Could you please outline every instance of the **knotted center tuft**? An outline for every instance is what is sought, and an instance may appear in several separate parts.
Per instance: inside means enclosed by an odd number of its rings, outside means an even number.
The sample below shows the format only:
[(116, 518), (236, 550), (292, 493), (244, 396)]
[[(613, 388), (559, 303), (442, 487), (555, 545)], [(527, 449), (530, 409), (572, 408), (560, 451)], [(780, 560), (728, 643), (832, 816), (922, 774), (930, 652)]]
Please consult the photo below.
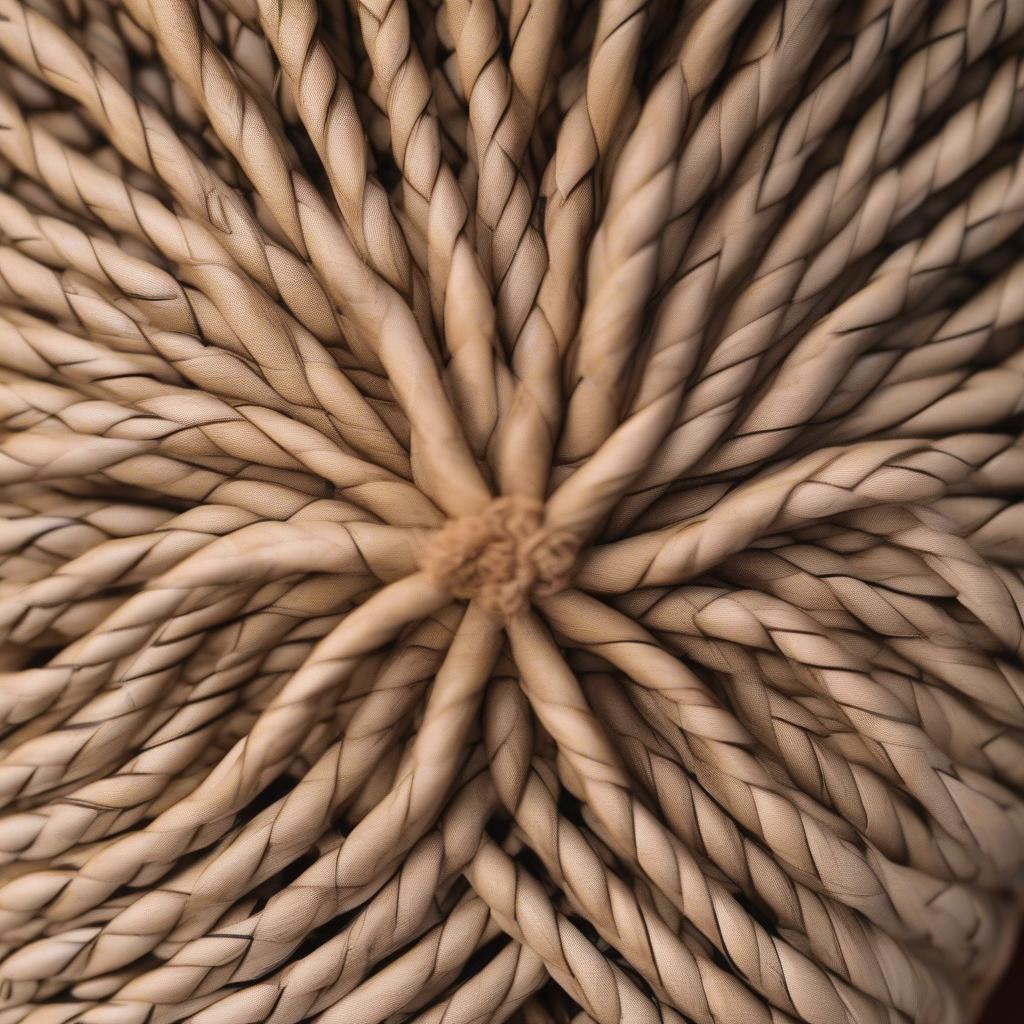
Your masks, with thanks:
[(476, 600), (489, 611), (506, 617), (520, 610), (531, 595), (544, 596), (556, 593), (567, 585), (579, 548), (578, 537), (569, 531), (548, 529), (544, 524), (543, 504), (520, 495), (497, 498), (479, 514), (450, 520), (431, 539), (420, 559), (422, 568), (456, 597)]

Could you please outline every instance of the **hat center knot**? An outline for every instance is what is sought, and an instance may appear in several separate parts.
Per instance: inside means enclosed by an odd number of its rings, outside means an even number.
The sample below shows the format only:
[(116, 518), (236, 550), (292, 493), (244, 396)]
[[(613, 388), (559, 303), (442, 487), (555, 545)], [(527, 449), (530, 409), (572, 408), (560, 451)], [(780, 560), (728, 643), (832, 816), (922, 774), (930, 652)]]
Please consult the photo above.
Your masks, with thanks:
[(545, 526), (542, 502), (522, 496), (507, 496), (495, 499), (479, 514), (449, 520), (430, 540), (420, 560), (422, 568), (456, 597), (477, 600), (487, 611), (507, 617), (521, 609), (531, 596), (548, 596), (567, 586), (579, 548), (579, 539), (571, 531), (551, 529)]

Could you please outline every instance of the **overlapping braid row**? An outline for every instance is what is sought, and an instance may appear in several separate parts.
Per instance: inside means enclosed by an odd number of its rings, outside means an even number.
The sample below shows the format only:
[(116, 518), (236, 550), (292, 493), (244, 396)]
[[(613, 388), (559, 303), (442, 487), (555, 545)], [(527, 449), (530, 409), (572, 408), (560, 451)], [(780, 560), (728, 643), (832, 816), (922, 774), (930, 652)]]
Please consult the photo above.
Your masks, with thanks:
[(976, 1019), (1016, 940), (1024, 828), (1024, 2), (997, 0), (0, 0), (0, 1024), (499, 1024), (963, 1024)]

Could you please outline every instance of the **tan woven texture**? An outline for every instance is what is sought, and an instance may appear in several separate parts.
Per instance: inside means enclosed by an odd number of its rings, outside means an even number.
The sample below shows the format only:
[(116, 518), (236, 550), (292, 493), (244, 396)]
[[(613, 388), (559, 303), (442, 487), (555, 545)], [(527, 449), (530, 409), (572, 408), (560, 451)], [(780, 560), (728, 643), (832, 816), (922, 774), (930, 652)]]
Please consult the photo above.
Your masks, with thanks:
[(0, 1024), (965, 1024), (976, 1021), (1016, 942), (1024, 862), (1024, 0), (0, 0)]

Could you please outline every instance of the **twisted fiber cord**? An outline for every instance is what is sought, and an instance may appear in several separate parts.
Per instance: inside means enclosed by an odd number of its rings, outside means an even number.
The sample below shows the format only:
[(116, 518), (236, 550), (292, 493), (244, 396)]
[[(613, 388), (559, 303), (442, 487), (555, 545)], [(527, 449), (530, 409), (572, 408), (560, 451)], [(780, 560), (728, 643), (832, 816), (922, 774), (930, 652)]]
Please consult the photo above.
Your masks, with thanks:
[[(869, 761), (870, 756), (873, 752), (870, 743), (866, 748), (858, 749), (859, 743), (844, 742), (844, 738), (841, 726), (837, 725), (835, 734), (829, 737), (826, 743), (839, 748), (855, 764), (863, 764)], [(899, 704), (907, 702), (896, 701), (889, 705), (889, 710), (894, 719), (902, 720), (909, 730), (913, 730), (915, 721), (919, 717), (913, 713), (918, 710), (918, 705), (900, 708)], [(828, 674), (813, 669), (810, 673), (810, 677), (820, 684), (832, 679), (844, 671), (856, 671), (848, 659), (846, 665), (840, 664), (829, 667), (832, 671)], [(998, 790), (994, 785), (980, 787), (982, 795), (990, 800), (995, 799), (999, 796)], [(886, 762), (876, 758), (879, 763), (879, 771), (891, 774), (891, 770)], [(800, 622), (800, 624), (808, 627), (806, 632), (809, 637), (817, 635), (808, 622)], [(770, 603), (767, 609), (761, 611), (766, 619), (771, 611), (778, 611)], [(973, 772), (963, 771), (965, 781), (973, 780)], [(965, 798), (960, 803), (959, 811), (966, 816), (966, 811), (963, 805), (967, 802)], [(792, 755), (788, 752), (782, 753), (780, 748), (779, 753), (787, 762)], [(750, 601), (742, 601), (741, 605), (745, 611), (749, 609)], [(777, 647), (789, 648), (782, 640), (776, 640)], [(962, 771), (959, 766), (947, 769), (958, 774)], [(899, 770), (896, 758), (891, 756), (892, 765)], [(820, 642), (817, 646), (828, 649), (828, 645)], [(933, 757), (941, 756), (938, 750), (932, 752)], [(861, 668), (865, 675), (875, 675)], [(804, 698), (803, 704), (812, 703), (808, 699)], [(746, 597), (745, 592), (741, 592), (740, 597)], [(777, 627), (781, 633), (783, 627)], [(819, 713), (822, 718), (829, 719)], [(926, 806), (930, 805), (922, 799)], [(768, 738), (766, 742), (772, 742)], [(954, 826), (950, 826), (951, 832)]]
[(496, 326), (510, 351), (508, 362), (518, 382), (513, 394), (506, 397), (504, 422), (495, 426), (494, 472), (500, 489), (543, 499), (559, 414), (559, 350), (549, 322), (537, 306), (549, 260), (534, 213), (538, 185), (527, 181), (521, 169), (539, 99), (536, 80), (542, 79), (551, 60), (554, 37), (563, 15), (561, 3), (536, 4), (539, 16), (551, 22), (547, 44), (528, 48), (530, 67), (523, 68), (521, 56), (536, 30), (525, 22), (518, 25), (510, 58), (511, 72), (500, 50), (501, 35), (491, 0), (460, 1), (443, 5), (467, 112), (467, 153), (475, 180), (475, 217), (472, 224), (481, 261), (498, 297), (495, 302)]
[[(791, 216), (792, 229), (782, 228), (772, 241), (781, 258), (768, 261), (763, 283), (745, 285), (751, 297), (750, 313), (746, 315), (743, 295), (728, 310), (730, 333), (714, 344), (677, 413), (677, 425), (663, 453), (640, 478), (640, 511), (661, 492), (650, 487), (661, 476), (670, 481), (691, 468), (727, 427), (754, 374), (763, 337), (776, 327), (772, 310), (758, 295), (763, 291), (771, 304), (780, 286), (792, 295), (802, 268), (799, 250), (793, 251), (794, 244), (815, 251), (830, 235), (817, 235), (803, 210), (821, 222), (831, 217), (837, 227), (842, 208), (851, 216), (870, 184), (873, 166), (882, 167), (906, 145), (916, 117), (926, 118), (951, 91), (959, 78), (950, 71), (961, 63), (967, 65), (992, 44), (1021, 28), (1020, 11), (992, 9), (990, 18), (962, 3), (944, 5), (927, 26), (925, 39), (896, 69), (898, 105), (887, 94), (875, 101), (850, 134), (845, 159), (815, 182)], [(723, 294), (721, 287), (732, 282), (731, 264), (758, 251), (755, 245), (736, 244), (727, 262), (713, 247), (705, 258), (704, 246), (694, 242), (694, 252), (701, 256), (673, 287), (674, 299), (666, 302), (666, 316), (656, 323), (654, 346), (686, 345), (690, 361), (684, 372), (690, 372), (697, 359), (710, 311), (718, 308), (710, 299)], [(752, 178), (753, 210), (744, 196), (742, 206), (724, 223), (733, 233), (771, 227), (774, 217), (765, 221), (762, 210), (771, 215), (789, 193), (785, 191), (773, 202), (772, 178), (795, 184), (801, 179), (781, 160), (768, 166), (764, 179)], [(851, 206), (839, 204), (837, 190), (856, 189)], [(780, 144), (778, 150), (767, 149), (771, 157), (788, 153)], [(687, 335), (691, 321), (696, 334)]]
[[(849, 841), (857, 836), (819, 805), (810, 804), (800, 791), (781, 787), (753, 761), (744, 774), (734, 768), (724, 774), (705, 753), (701, 761), (703, 744), (693, 738), (680, 748), (671, 730), (671, 724), (692, 720), (699, 705), (682, 713), (674, 702), (638, 691), (645, 713), (676, 747), (685, 765), (695, 771), (709, 794), (729, 803), (742, 824), (777, 850), (792, 831), (783, 824), (787, 815), (794, 814), (803, 822), (801, 832), (814, 841), (799, 854), (791, 847), (786, 860), (799, 870), (794, 878), (861, 911), (872, 920), (893, 931), (891, 900), (897, 901), (904, 916), (910, 915), (910, 902), (914, 890), (906, 885), (913, 873), (903, 871), (876, 852), (867, 853)], [(876, 777), (853, 762), (849, 771), (851, 780), (864, 794), (863, 803), (853, 800), (848, 807), (840, 806), (846, 820), (859, 823), (862, 831), (890, 856), (922, 868), (932, 875), (949, 877), (951, 869), (919, 840), (924, 834), (904, 801), (887, 799)], [(947, 927), (929, 898), (933, 895), (934, 881), (923, 874), (918, 884), (927, 883), (913, 917), (932, 934)], [(687, 644), (687, 651), (696, 650), (702, 662), (721, 669), (723, 659), (707, 652), (706, 645)], [(878, 808), (891, 805), (892, 811), (873, 828), (870, 820), (864, 826), (865, 807)], [(859, 891), (869, 894), (867, 901), (857, 890), (847, 891), (838, 879), (853, 877), (876, 880)], [(953, 843), (946, 843), (946, 861), (967, 865), (971, 861)], [(953, 885), (948, 888), (977, 903), (976, 898), (961, 885)], [(953, 948), (964, 952), (963, 937), (957, 929)], [(901, 875), (901, 886), (886, 885), (886, 879)], [(799, 734), (785, 736), (791, 743)], [(922, 864), (921, 846), (928, 862)], [(731, 758), (738, 767), (743, 758)], [(974, 867), (968, 878), (978, 873)]]
[[(386, 5), (359, 4), (359, 16), (376, 83), (387, 96), (392, 149), (403, 176), (405, 207), (428, 253), (423, 259), (431, 288), (435, 319), (443, 324), (451, 360), (447, 363), (454, 393), (463, 406), (481, 410), (484, 418), (470, 425), (470, 438), (476, 451), (483, 454), (495, 430), (499, 401), (508, 401), (507, 371), (502, 360), (495, 366), (496, 322), (489, 301), (485, 274), (468, 236), (469, 210), (454, 173), (442, 155), (439, 124), (430, 109), (431, 91), (427, 74), (411, 35), (410, 14), (405, 4), (398, 0)], [(485, 400), (479, 387), (496, 376), (494, 397)], [(392, 67), (394, 53), (405, 54), (404, 63)]]
[[(828, 353), (836, 358), (837, 376), (822, 376), (833, 387), (851, 365), (841, 353), (847, 346), (856, 351), (858, 343), (866, 346), (885, 329), (887, 292), (892, 286), (893, 310), (909, 308), (924, 295), (923, 287), (933, 263), (943, 264), (942, 248), (949, 245), (957, 260), (989, 252), (989, 239), (999, 245), (1005, 229), (1011, 234), (1018, 228), (1019, 213), (1013, 199), (1006, 207), (1000, 198), (994, 204), (1002, 211), (990, 219), (984, 211), (994, 195), (1006, 195), (1016, 190), (1021, 166), (1019, 160), (980, 183), (966, 202), (950, 211), (929, 238), (905, 246), (878, 270), (866, 287), (819, 322), (803, 337), (768, 383), (749, 401), (752, 412), (744, 422), (749, 426), (722, 445), (722, 455), (716, 456), (720, 469), (744, 460), (743, 449), (771, 457), (788, 442), (803, 432), (784, 382), (787, 378), (798, 382), (803, 371), (796, 369), (815, 345), (815, 336), (841, 339)], [(769, 403), (794, 425), (775, 430), (754, 425), (765, 414)], [(839, 328), (845, 312), (861, 302), (865, 303), (860, 330), (849, 321)], [(838, 333), (829, 334), (827, 324), (834, 315)], [(767, 417), (779, 419), (777, 412)]]
[[(663, 75), (659, 84), (661, 105), (682, 104), (682, 108), (666, 115), (663, 110), (660, 117), (652, 114), (653, 136), (650, 128), (643, 132), (631, 143), (638, 165), (634, 172), (633, 187), (625, 185), (622, 193), (630, 204), (626, 209), (630, 218), (635, 221), (637, 203), (644, 193), (640, 192), (637, 200), (630, 198), (637, 187), (643, 186), (651, 196), (646, 205), (651, 206), (650, 223), (656, 240), (659, 236), (664, 206), (671, 183), (666, 180), (659, 183), (659, 177), (649, 165), (657, 168), (659, 160), (663, 160), (660, 125), (665, 120), (682, 129), (687, 122), (686, 107), (690, 106), (693, 119), (697, 119), (708, 80), (718, 68), (713, 62), (716, 50), (702, 45), (698, 48), (694, 42), (722, 34), (722, 26), (718, 23), (724, 21), (727, 35), (731, 19), (741, 16), (745, 5), (713, 5), (701, 18), (700, 31), (685, 37), (686, 45), (680, 53), (678, 67), (671, 68)], [(612, 338), (623, 336), (619, 314), (613, 320), (599, 312), (594, 314), (600, 331), (590, 339), (603, 347), (597, 350), (594, 365), (598, 374), (596, 390), (589, 391), (586, 381), (572, 394), (577, 409), (582, 401), (592, 414), (581, 421), (589, 424), (588, 430), (593, 430), (595, 410), (606, 410), (598, 415), (602, 423), (606, 422), (610, 390), (613, 395), (621, 388), (615, 383), (616, 373), (610, 371), (613, 366), (618, 366), (621, 375), (621, 356), (610, 357), (607, 353), (609, 339), (604, 336), (606, 322), (612, 324), (618, 333)], [(676, 378), (670, 375), (658, 385), (671, 398), (668, 407), (656, 402), (652, 409), (659, 418), (651, 434), (656, 437), (660, 418), (672, 412)], [(593, 293), (605, 302), (623, 302), (618, 296), (630, 294), (630, 288), (604, 290), (596, 286)], [(636, 261), (641, 258), (649, 263), (657, 250), (656, 246), (644, 255), (642, 249), (638, 256), (623, 261), (623, 274), (637, 274)], [(572, 427), (572, 412), (574, 405), (570, 402), (570, 417), (562, 442), (579, 432)], [(810, 104), (814, 99), (814, 108), (821, 109), (824, 105), (818, 95), (820, 89), (804, 103)], [(770, 48), (766, 60), (769, 70), (772, 60), (778, 60), (778, 52)], [(897, 12), (892, 37), (896, 39), (902, 23)], [(642, 312), (643, 302), (634, 302), (634, 319)], [(709, 119), (720, 119), (720, 112), (716, 106), (709, 115)], [(708, 52), (713, 56), (710, 66), (701, 66)], [(858, 41), (867, 35), (871, 46), (872, 32), (863, 32), (857, 36)], [(741, 89), (733, 94), (740, 98), (744, 95)], [(761, 66), (760, 61), (751, 66), (755, 70)], [(589, 334), (584, 331), (583, 340), (585, 345)], [(660, 370), (660, 364), (654, 359), (653, 366)], [(579, 358), (586, 360), (586, 348)], [(644, 128), (642, 123), (637, 128), (638, 133)], [(608, 427), (602, 427), (602, 433), (607, 433)], [(664, 178), (668, 168), (659, 175)], [(695, 141), (699, 142), (702, 137), (698, 134)], [(645, 274), (650, 275), (650, 265)]]
[[(210, 852), (211, 878), (232, 876), (232, 861), (246, 863), (254, 837), (266, 851), (262, 868), (271, 874), (305, 850), (298, 835), (284, 824), (297, 813), (301, 819), (300, 828), (319, 836), (325, 818), (364, 783), (382, 754), (394, 743), (393, 726), (421, 694), (426, 680), (438, 666), (433, 650), (446, 639), (447, 632), (425, 627), (410, 637), (411, 648), (399, 650), (390, 666), (385, 665), (374, 684), (368, 700), (360, 701), (348, 728), (349, 743), (333, 745), (313, 768), (298, 791), (283, 798), (245, 826), (241, 834), (222, 845), (224, 849)], [(198, 884), (195, 896), (201, 906), (212, 895), (231, 901), (231, 891), (206, 891), (202, 880), (208, 869), (200, 865), (173, 886), (166, 897), (157, 892), (149, 902), (162, 910), (170, 928), (188, 903), (182, 904), (182, 895)], [(132, 851), (121, 841), (120, 857), (107, 858), (128, 879), (135, 870), (128, 859)], [(252, 883), (248, 872), (239, 874), (233, 883), (243, 891)], [(322, 814), (308, 814), (312, 803), (326, 801)], [(65, 913), (56, 908), (65, 917), (77, 914), (79, 906), (70, 906)], [(181, 839), (186, 850), (193, 834), (187, 832)], [(162, 930), (153, 936), (153, 943), (163, 940)], [(275, 836), (284, 844), (274, 853)], [(168, 846), (156, 837), (158, 849), (166, 850)], [(92, 947), (103, 939), (88, 936)], [(11, 907), (11, 922), (15, 921), (15, 907)], [(118, 941), (111, 943), (117, 956)], [(131, 913), (147, 910), (141, 906)], [(218, 864), (229, 869), (222, 873)]]
[[(196, 224), (182, 220), (147, 194), (130, 187), (126, 190), (116, 175), (106, 171), (22, 119), (17, 107), (8, 102), (3, 109), (10, 117), (12, 131), (4, 136), (13, 144), (21, 134), (22, 146), (5, 148), (4, 153), (28, 175), (46, 185), (76, 207), (100, 210), (108, 227), (155, 244), (168, 259), (193, 264), (211, 289), (216, 286), (211, 274), (220, 263), (240, 288), (256, 287), (253, 282), (234, 271), (234, 264)], [(186, 290), (170, 275), (149, 266), (153, 280), (148, 282), (139, 269), (146, 261), (128, 259), (128, 255), (86, 231), (74, 232), (74, 225), (49, 218), (40, 227), (24, 223), (26, 216), (38, 222), (32, 211), (10, 210), (19, 226), (9, 237), (52, 266), (69, 266), (109, 287), (130, 281), (133, 300), (146, 304), (157, 325), (180, 331), (192, 327), (202, 337), (208, 330), (217, 330), (217, 320), (230, 322), (243, 314), (223, 302), (223, 292), (213, 291), (222, 303), (218, 304), (201, 292), (199, 304), (194, 287)], [(174, 319), (174, 297), (182, 293), (178, 319)], [(69, 173), (61, 178), (54, 178), (53, 169), (62, 167)], [(256, 340), (248, 330), (240, 332), (252, 345)], [(252, 327), (251, 312), (242, 320), (248, 329)], [(239, 341), (218, 346), (234, 349), (243, 344)], [(23, 134), (15, 131), (20, 122), (25, 125)]]
[[(891, 340), (888, 348), (876, 347), (857, 360), (857, 371), (852, 373), (848, 393), (836, 394), (815, 419), (842, 440), (864, 436), (881, 426), (887, 429), (926, 433), (932, 425), (943, 421), (928, 409), (934, 404), (963, 423), (979, 425), (1000, 420), (999, 414), (966, 399), (976, 377), (996, 383), (1008, 410), (1014, 408), (1017, 358), (1012, 351), (1003, 358), (1003, 340), (1021, 319), (1019, 280), (1023, 269), (1016, 261), (981, 290), (957, 308), (945, 308), (924, 318), (901, 338)], [(983, 369), (964, 368), (959, 362), (968, 351), (971, 358), (983, 362)], [(999, 400), (992, 396), (997, 411)], [(880, 401), (886, 397), (884, 410)]]
[[(500, 48), (502, 34), (497, 22), (497, 11), (492, 0), (445, 0), (444, 11), (453, 42), (472, 138), (468, 153), (476, 168), (476, 225), (477, 247), (497, 294), (496, 313), (509, 338), (516, 339), (540, 282), (545, 257), (542, 240), (531, 218), (536, 195), (520, 169), (528, 133), (518, 123), (530, 99), (517, 95), (515, 83)], [(530, 53), (532, 59), (545, 63), (544, 49)], [(557, 8), (548, 15), (557, 24)]]
[(1006, 0), (859, 0), (855, 3), (592, 0), (171, 0), (0, 0), (0, 1024), (379, 1022), (957, 1024), (975, 1019), (1014, 942), (1024, 842), (1024, 598), (1021, 307), (1022, 9)]
[[(544, 784), (541, 776), (531, 776), (528, 784), (524, 778), (504, 782), (510, 789), (501, 791), (519, 795), (507, 797), (531, 839), (536, 844), (550, 870), (578, 880), (569, 886), (571, 898), (589, 905), (578, 909), (600, 919), (608, 919), (608, 904), (601, 913), (593, 901), (600, 888), (586, 882), (587, 871), (600, 870), (578, 829), (563, 818), (559, 820), (558, 831), (545, 840), (537, 823), (549, 824), (552, 817), (558, 818), (558, 812), (552, 801), (551, 780)], [(630, 961), (640, 969), (652, 984), (662, 988), (679, 984), (680, 965), (690, 959), (688, 954), (678, 948), (678, 939), (652, 911), (652, 907), (640, 905), (634, 912), (644, 916), (646, 923), (619, 936), (616, 944), (630, 955)], [(614, 920), (623, 922), (625, 911), (623, 903), (631, 898), (614, 876), (609, 876), (607, 898), (616, 908)], [(863, 977), (881, 980), (879, 963), (865, 969)], [(704, 963), (700, 970), (706, 975), (713, 975), (717, 969), (710, 963)], [(928, 998), (919, 991), (911, 996), (911, 1006)], [(730, 993), (730, 998), (750, 997), (741, 989)], [(501, 747), (515, 746), (513, 739), (503, 736)], [(642, 948), (653, 942), (656, 935), (658, 942), (650, 949)], [(757, 1010), (753, 1006), (746, 1011), (753, 1015)], [(657, 962), (660, 957), (665, 958), (659, 969)], [(616, 942), (609, 934), (609, 941)]]
[[(10, 297), (51, 316), (67, 329), (88, 328), (93, 335), (100, 335), (110, 348), (98, 349), (83, 340), (75, 342), (63, 337), (58, 350), (47, 338), (48, 329), (12, 310), (8, 335), (15, 335), (15, 326), (30, 325), (36, 330), (19, 330), (10, 344), (35, 349), (35, 358), (20, 357), (19, 368), (52, 379), (62, 365), (80, 388), (100, 379), (98, 394), (109, 377), (119, 382), (126, 363), (136, 376), (153, 376), (173, 384), (192, 383), (235, 403), (255, 393), (261, 397), (261, 406), (293, 416), (326, 435), (348, 455), (363, 451), (407, 479), (411, 474), (407, 454), (369, 402), (296, 323), (284, 320), (271, 336), (270, 353), (237, 340), (251, 336), (242, 323), (232, 332), (202, 294), (193, 291), (181, 295), (184, 317), (161, 310), (172, 302), (159, 302), (154, 329), (132, 300), (71, 269), (55, 276), (39, 262), (5, 248), (2, 273)], [(87, 251), (99, 257), (94, 275), (119, 276), (141, 269), (138, 261), (112, 261), (110, 245), (76, 235), (55, 238), (65, 249), (78, 242), (88, 244)], [(310, 357), (301, 375), (273, 370), (274, 350), (286, 355), (296, 335)], [(21, 228), (30, 226), (43, 232), (56, 226), (21, 207), (11, 219)], [(67, 255), (50, 251), (42, 255), (57, 266), (67, 262)], [(208, 355), (203, 340), (216, 340), (222, 347), (217, 355)], [(169, 278), (163, 274), (152, 284), (162, 286)], [(109, 349), (130, 354), (120, 360)], [(350, 409), (340, 417), (328, 410)], [(171, 395), (174, 389), (157, 389)]]
[[(624, 144), (602, 222), (595, 233), (588, 268), (588, 295), (594, 296), (584, 309), (574, 359), (563, 440), (563, 458), (576, 459), (592, 454), (613, 430), (626, 379), (626, 359), (635, 342), (646, 301), (654, 284), (661, 232), (672, 219), (676, 165), (681, 169), (693, 149), (700, 149), (695, 158), (703, 174), (714, 173), (715, 154), (728, 147), (714, 138), (714, 126), (724, 122), (736, 131), (735, 145), (743, 146), (748, 132), (769, 116), (791, 80), (798, 78), (819, 48), (833, 5), (820, 3), (783, 3), (764, 20), (761, 37), (751, 41), (752, 54), (743, 54), (742, 68), (695, 127), (691, 145), (678, 152), (688, 121), (692, 94), (697, 94), (693, 114), (701, 114), (700, 100), (715, 66), (689, 71), (695, 58), (683, 48), (676, 63), (656, 83), (633, 132)], [(704, 37), (704, 19), (735, 21), (745, 5), (738, 11), (707, 11), (686, 42)], [(723, 29), (713, 21), (708, 27), (713, 38)], [(755, 121), (749, 128), (742, 121), (752, 110)], [(626, 308), (606, 308), (613, 302)]]
[[(628, 0), (625, 4), (601, 4), (582, 82), (575, 86), (577, 96), (562, 121), (540, 185), (545, 209), (540, 242), (531, 231), (530, 245), (546, 249), (548, 256), (513, 344), (510, 360), (514, 372), (530, 386), (521, 388), (510, 405), (496, 447), (496, 461), (502, 490), (513, 490), (543, 499), (562, 414), (558, 367), (578, 321), (580, 264), (593, 218), (595, 183), (592, 178), (601, 152), (607, 150), (627, 98), (615, 83), (632, 79), (649, 5)], [(537, 455), (524, 461), (523, 450)]]
[[(332, 283), (346, 282), (344, 301), (362, 323), (376, 321), (372, 334), (385, 357), (399, 372), (391, 382), (420, 390), (435, 383), (433, 401), (417, 403), (412, 425), (436, 477), (443, 475), (437, 460), (447, 451), (449, 503), (481, 502), (484, 483), (472, 463), (463, 434), (442, 394), (440, 384), (410, 310), (383, 280), (369, 286), (381, 301), (369, 304), (362, 295), (351, 306), (351, 287), (359, 276), (365, 279), (370, 269), (360, 263), (344, 232), (318, 194), (307, 184), (302, 190), (305, 206), (323, 214), (315, 220), (317, 229), (328, 228), (329, 239), (316, 237), (317, 246), (330, 245), (328, 264), (345, 263), (347, 269), (327, 272), (324, 276)], [(53, 23), (12, 7), (12, 14), (0, 23), (6, 28), (0, 46), (10, 43), (12, 55), (44, 77), (46, 73), (37, 56), (44, 44), (55, 49), (54, 60), (71, 57), (80, 77), (76, 79), (50, 74), (73, 97), (88, 97), (91, 112), (111, 125), (111, 141), (131, 160), (147, 170), (154, 169), (151, 153), (162, 153), (155, 143), (168, 144), (174, 137), (173, 132), (151, 108), (137, 102), (101, 67), (97, 69)], [(235, 253), (244, 242), (237, 229), (263, 235), (247, 207), (240, 206), (240, 196), (215, 180), (194, 154), (179, 143), (169, 155), (180, 171), (175, 177), (193, 212), (219, 229), (221, 235), (233, 241)], [(462, 487), (452, 490), (451, 460), (462, 463), (465, 476)], [(107, 111), (127, 105), (136, 115), (115, 124)], [(407, 344), (400, 355), (393, 348), (397, 337), (406, 337)], [(381, 317), (395, 324), (391, 330), (380, 330)], [(410, 353), (420, 351), (421, 359), (410, 361)], [(248, 255), (253, 255), (253, 245), (245, 245)], [(288, 200), (293, 209), (298, 199)]]
[[(767, 906), (796, 933), (807, 933), (806, 943), (838, 973), (888, 1000), (901, 997), (879, 987), (895, 983), (882, 967), (896, 957), (906, 965), (898, 980), (899, 986), (911, 983), (903, 1004), (911, 1013), (918, 1000), (934, 999), (939, 991), (948, 1006), (944, 980), (927, 964), (893, 948), (893, 926), (887, 932), (864, 925), (860, 918), (839, 904), (853, 902), (834, 880), (828, 887), (818, 884), (814, 864), (809, 875), (788, 879), (757, 842), (740, 832), (737, 824), (710, 796), (707, 782), (704, 787), (695, 786), (674, 763), (670, 721), (648, 702), (644, 712), (652, 726), (669, 734), (666, 738), (656, 733), (651, 739), (644, 720), (627, 700), (617, 699), (618, 679), (605, 675), (592, 675), (584, 681), (589, 698), (620, 716), (619, 736), (627, 745), (632, 763), (648, 777), (650, 790), (675, 828), (707, 851), (705, 855), (723, 866), (748, 899)], [(929, 903), (916, 915), (940, 945), (946, 945), (952, 955), (961, 956), (985, 935), (947, 926)], [(752, 818), (754, 835), (765, 836), (769, 846), (779, 844), (772, 836), (773, 820)], [(967, 908), (971, 906), (973, 895), (962, 886), (949, 886), (950, 902), (955, 894)], [(808, 922), (827, 918), (831, 926), (818, 936)], [(856, 932), (859, 937), (844, 948), (838, 947), (836, 936)], [(768, 807), (783, 807), (757, 787), (753, 790)], [(876, 908), (873, 915), (880, 922), (893, 919), (888, 910), (882, 915)], [(810, 833), (821, 831), (807, 815)], [(904, 901), (901, 912), (908, 916), (912, 909)], [(873, 910), (862, 901), (856, 909), (865, 908), (870, 916)], [(680, 756), (693, 758), (689, 751), (680, 747)], [(988, 915), (999, 912), (987, 906), (982, 909)]]
[[(692, 854), (646, 808), (631, 791), (620, 762), (603, 731), (594, 722), (576, 680), (535, 621), (518, 618), (510, 632), (513, 653), (524, 672), (523, 686), (538, 720), (551, 732), (579, 783), (581, 793), (607, 833), (607, 839), (619, 855), (640, 868), (669, 900), (722, 954), (727, 953), (739, 974), (772, 1004), (789, 1013), (804, 1012), (811, 1018), (828, 1019), (854, 1012), (882, 1019), (901, 1019), (897, 1011), (876, 1008), (868, 995), (856, 992), (780, 938), (771, 939), (756, 920), (748, 919), (737, 934), (723, 934), (721, 922), (734, 910), (733, 898), (713, 877), (702, 873)], [(779, 983), (788, 961), (791, 969), (806, 970), (805, 978), (813, 993), (813, 1007), (796, 1008), (791, 991)], [(540, 663), (551, 661), (545, 694), (534, 691), (538, 681), (532, 678)]]

